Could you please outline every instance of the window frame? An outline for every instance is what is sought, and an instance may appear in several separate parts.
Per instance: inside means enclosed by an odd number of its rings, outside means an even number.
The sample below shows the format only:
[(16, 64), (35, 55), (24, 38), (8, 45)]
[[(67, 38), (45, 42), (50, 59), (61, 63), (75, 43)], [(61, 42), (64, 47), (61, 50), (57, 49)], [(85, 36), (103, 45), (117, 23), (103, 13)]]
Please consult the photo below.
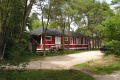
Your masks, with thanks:
[[(52, 36), (45, 36), (45, 41), (52, 41)], [(46, 40), (46, 37), (49, 37), (50, 39), (51, 40)]]

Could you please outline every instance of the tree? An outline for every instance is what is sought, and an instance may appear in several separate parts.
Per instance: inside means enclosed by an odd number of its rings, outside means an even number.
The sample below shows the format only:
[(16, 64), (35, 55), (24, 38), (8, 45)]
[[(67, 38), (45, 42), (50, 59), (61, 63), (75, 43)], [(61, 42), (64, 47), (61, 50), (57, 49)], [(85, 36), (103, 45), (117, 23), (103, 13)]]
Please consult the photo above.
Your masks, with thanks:
[(112, 0), (111, 6), (112, 5), (117, 5), (114, 7), (116, 11), (120, 10), (120, 0)]
[(118, 11), (115, 15), (110, 17), (103, 22), (104, 26), (103, 29), (104, 27), (102, 34), (104, 36), (103, 40), (104, 39), (105, 46), (106, 45), (111, 47), (109, 48), (108, 46), (109, 50), (105, 53), (110, 54), (120, 55), (120, 45), (119, 47), (120, 43), (120, 17), (119, 19), (120, 15), (120, 11)]
[(50, 21), (50, 23), (48, 27), (51, 28), (56, 28), (57, 30), (58, 27), (56, 22), (52, 21)]
[(112, 1), (112, 5), (116, 4), (116, 3), (120, 2), (120, 0), (112, 0), (111, 3)]
[(7, 0), (0, 0), (0, 51), (1, 59), (5, 56), (3, 55), (8, 55), (7, 53), (14, 47), (12, 46), (16, 46), (18, 43), (20, 48), (20, 44), (23, 37), (24, 32), (26, 27), (25, 24), (26, 26), (26, 21), (29, 15), (33, 5), (35, 1), (36, 0), (9, 0), (11, 1)]
[[(43, 45), (44, 48), (44, 52), (43, 50), (44, 56), (46, 56), (45, 49), (45, 38), (47, 29), (49, 24), (51, 11), (51, 3), (52, 2), (48, 1), (48, 4), (46, 0), (39, 0), (39, 1), (38, 5), (37, 3), (39, 10), (40, 8), (41, 14), (39, 13), (37, 13), (41, 15), (42, 24), (43, 30), (43, 35), (42, 35), (44, 39), (44, 47)], [(45, 26), (44, 19), (48, 20), (47, 21)], [(46, 9), (47, 9), (47, 10), (46, 11)]]
[(27, 20), (27, 25), (30, 31), (31, 30), (36, 29), (37, 28), (41, 26), (42, 26), (42, 24), (39, 19), (37, 13), (32, 13), (32, 14)]
[(66, 24), (68, 25), (66, 25), (68, 29), (67, 28), (68, 34), (68, 47), (69, 49), (70, 37), (70, 29), (71, 27), (70, 26), (73, 21), (74, 23), (74, 15), (75, 17), (77, 12), (75, 8), (74, 10), (74, 7), (72, 5), (73, 1), (72, 0), (68, 0), (70, 1), (67, 1), (64, 7), (64, 11), (66, 12), (64, 12), (66, 19)]
[[(83, 16), (82, 20), (82, 24), (84, 25), (81, 25), (81, 19), (79, 22), (79, 19), (76, 19), (76, 23), (80, 26), (82, 26), (79, 30), (81, 30), (84, 34), (89, 32), (90, 33), (86, 35), (93, 37), (92, 38), (93, 48), (96, 48), (98, 43), (96, 43), (96, 40), (97, 39), (100, 40), (100, 38), (101, 34), (97, 31), (99, 30), (98, 26), (102, 24), (102, 20), (103, 21), (108, 17), (111, 15), (111, 16), (113, 15), (113, 11), (110, 9), (109, 5), (105, 2), (100, 3), (99, 1), (91, 0), (87, 1), (86, 0), (82, 1), (78, 1), (76, 2), (82, 5), (76, 9), (78, 9), (82, 11), (77, 15), (82, 16)], [(97, 38), (95, 40), (94, 38), (96, 37)], [(77, 8), (77, 3), (76, 6)]]

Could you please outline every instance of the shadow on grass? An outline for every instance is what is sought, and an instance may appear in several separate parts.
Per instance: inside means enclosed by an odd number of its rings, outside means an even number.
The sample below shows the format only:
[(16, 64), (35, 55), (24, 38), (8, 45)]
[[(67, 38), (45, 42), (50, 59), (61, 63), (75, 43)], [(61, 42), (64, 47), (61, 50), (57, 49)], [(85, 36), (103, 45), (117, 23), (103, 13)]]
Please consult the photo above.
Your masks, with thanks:
[(86, 74), (76, 70), (28, 70), (24, 71), (12, 70), (0, 70), (0, 80), (94, 80), (92, 77)]

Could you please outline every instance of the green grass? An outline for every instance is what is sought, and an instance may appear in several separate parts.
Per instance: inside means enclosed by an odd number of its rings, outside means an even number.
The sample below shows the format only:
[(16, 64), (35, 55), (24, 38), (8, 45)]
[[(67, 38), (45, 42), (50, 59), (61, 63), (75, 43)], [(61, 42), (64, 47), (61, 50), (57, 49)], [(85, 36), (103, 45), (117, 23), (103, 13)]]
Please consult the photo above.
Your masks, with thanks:
[(78, 68), (82, 70), (86, 70), (93, 73), (98, 74), (104, 74), (102, 75), (107, 74), (109, 74), (113, 72), (113, 71), (120, 70), (120, 59), (112, 56), (113, 57), (108, 56), (103, 59), (95, 61), (91, 61), (86, 63), (75, 65), (74, 68)]
[(0, 80), (94, 80), (92, 77), (79, 71), (73, 70), (38, 70), (24, 71), (10, 70), (7, 71), (6, 69), (6, 71), (0, 70)]

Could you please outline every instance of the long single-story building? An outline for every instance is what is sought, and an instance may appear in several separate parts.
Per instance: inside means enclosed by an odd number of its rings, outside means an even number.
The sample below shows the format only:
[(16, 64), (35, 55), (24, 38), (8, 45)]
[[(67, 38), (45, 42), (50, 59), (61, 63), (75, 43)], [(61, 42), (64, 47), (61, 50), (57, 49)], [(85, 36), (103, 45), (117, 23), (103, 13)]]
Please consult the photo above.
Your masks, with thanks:
[[(53, 46), (57, 48), (63, 48), (63, 46), (66, 48), (70, 47), (68, 48), (71, 49), (88, 49), (88, 37), (83, 35), (82, 34), (71, 31), (70, 30), (70, 34), (69, 37), (70, 35), (70, 40), (68, 40), (68, 31), (64, 31), (63, 33), (63, 30), (58, 30), (54, 28), (48, 28), (46, 29), (45, 42), (45, 46), (46, 50), (48, 50)], [(44, 48), (44, 41), (43, 32), (44, 32), (42, 27), (40, 27), (30, 32), (30, 35), (31, 33), (33, 39), (37, 41), (39, 44), (36, 49), (37, 50), (43, 50)], [(63, 36), (64, 34), (64, 38), (63, 40)], [(64, 45), (63, 43), (64, 41)]]

